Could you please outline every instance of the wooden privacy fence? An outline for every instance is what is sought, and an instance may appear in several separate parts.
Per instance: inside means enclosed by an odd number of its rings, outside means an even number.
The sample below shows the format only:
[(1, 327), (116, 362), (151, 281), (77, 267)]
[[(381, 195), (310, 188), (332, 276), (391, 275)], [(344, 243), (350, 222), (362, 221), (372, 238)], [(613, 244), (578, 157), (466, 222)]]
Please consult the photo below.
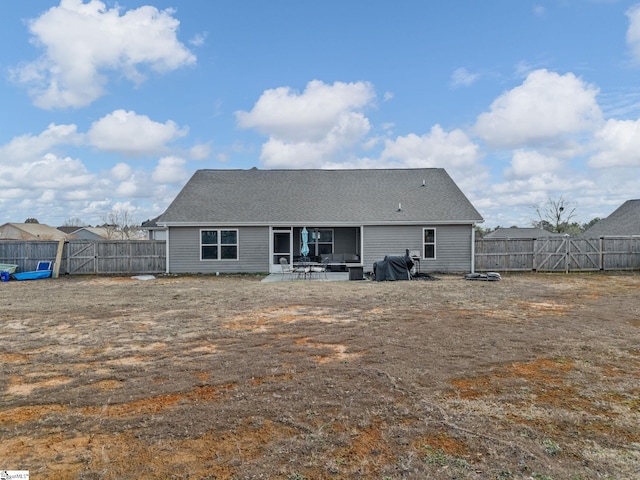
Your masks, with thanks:
[(536, 271), (559, 272), (613, 270), (631, 270), (640, 269), (640, 237), (602, 237), (593, 239), (555, 236), (541, 239), (477, 239), (475, 243), (475, 271)]
[(59, 261), (59, 275), (68, 274), (156, 274), (165, 272), (166, 264), (166, 241), (114, 240), (95, 241), (89, 240), (73, 240), (65, 241), (61, 252), (59, 252), (60, 241), (33, 241), (5, 240), (0, 242), (0, 263), (18, 264), (18, 271), (28, 271), (35, 270), (38, 262), (42, 260)]
[[(555, 272), (617, 270), (640, 270), (640, 237), (604, 237), (592, 239), (565, 237), (550, 237), (542, 239), (477, 239), (475, 243), (475, 270), (479, 272), (486, 271), (542, 271)], [(157, 274), (166, 272), (166, 241), (106, 240), (102, 241), (80, 240), (65, 241), (60, 252), (61, 243), (57, 241), (37, 241), (1, 240), (0, 245), (0, 263), (17, 264), (19, 272), (35, 270), (39, 260), (59, 261), (59, 274)]]

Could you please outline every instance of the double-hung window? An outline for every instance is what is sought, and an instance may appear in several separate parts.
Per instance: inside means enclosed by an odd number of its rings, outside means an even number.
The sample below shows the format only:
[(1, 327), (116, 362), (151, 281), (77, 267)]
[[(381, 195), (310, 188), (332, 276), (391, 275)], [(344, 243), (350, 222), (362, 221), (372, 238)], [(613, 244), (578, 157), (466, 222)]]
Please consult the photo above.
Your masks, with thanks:
[(315, 254), (319, 256), (333, 253), (333, 233), (334, 233), (332, 229), (316, 229), (311, 232), (311, 243), (315, 246), (316, 250)]
[(200, 238), (201, 260), (238, 260), (238, 230), (220, 230), (200, 230)]
[(428, 259), (436, 259), (436, 228), (423, 228), (423, 258)]

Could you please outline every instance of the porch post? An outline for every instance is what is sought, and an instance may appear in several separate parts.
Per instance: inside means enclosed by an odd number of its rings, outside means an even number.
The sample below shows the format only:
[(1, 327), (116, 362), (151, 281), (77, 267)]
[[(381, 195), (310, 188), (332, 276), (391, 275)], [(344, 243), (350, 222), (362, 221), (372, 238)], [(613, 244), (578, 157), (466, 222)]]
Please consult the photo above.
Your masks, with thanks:
[(166, 230), (165, 249), (166, 249), (165, 256), (165, 273), (168, 274), (170, 273), (170, 228), (165, 225)]
[(471, 226), (471, 266), (470, 273), (475, 273), (475, 229), (473, 223)]

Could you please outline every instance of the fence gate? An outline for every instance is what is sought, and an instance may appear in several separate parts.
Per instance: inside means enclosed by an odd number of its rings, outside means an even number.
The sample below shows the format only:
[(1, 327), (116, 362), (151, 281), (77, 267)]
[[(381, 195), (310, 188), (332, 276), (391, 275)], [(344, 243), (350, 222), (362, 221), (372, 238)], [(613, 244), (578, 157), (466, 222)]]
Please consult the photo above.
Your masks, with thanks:
[(601, 257), (599, 245), (596, 240), (582, 239), (567, 237), (551, 237), (538, 240), (534, 253), (534, 262), (533, 269), (539, 271), (548, 271), (552, 272), (565, 271), (565, 272), (574, 271), (599, 270)]
[(97, 273), (97, 242), (93, 241), (88, 241), (84, 242), (78, 241), (74, 241), (65, 243), (65, 248), (67, 249), (66, 262), (66, 273), (73, 274), (93, 274)]

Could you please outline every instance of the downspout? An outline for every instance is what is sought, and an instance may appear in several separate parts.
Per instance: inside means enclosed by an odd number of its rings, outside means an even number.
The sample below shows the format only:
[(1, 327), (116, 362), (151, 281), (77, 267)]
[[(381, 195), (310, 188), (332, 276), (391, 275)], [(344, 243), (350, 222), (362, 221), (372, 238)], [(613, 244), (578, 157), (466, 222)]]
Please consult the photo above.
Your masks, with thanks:
[(473, 223), (471, 226), (471, 267), (470, 271), (471, 273), (475, 273), (475, 227)]

